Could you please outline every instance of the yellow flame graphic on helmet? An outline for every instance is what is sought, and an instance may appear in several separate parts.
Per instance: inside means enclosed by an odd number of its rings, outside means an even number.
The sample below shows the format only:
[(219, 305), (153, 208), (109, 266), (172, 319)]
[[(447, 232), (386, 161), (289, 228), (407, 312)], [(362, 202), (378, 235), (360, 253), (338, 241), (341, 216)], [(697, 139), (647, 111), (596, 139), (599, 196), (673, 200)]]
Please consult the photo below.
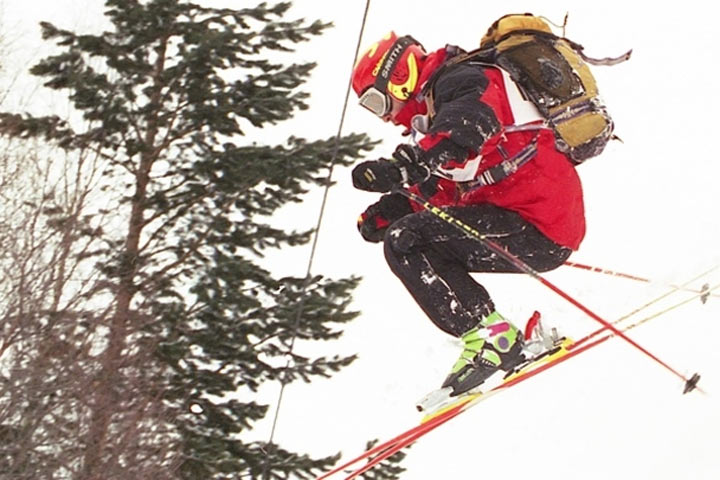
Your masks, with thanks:
[(401, 84), (397, 84), (390, 82), (388, 84), (388, 90), (391, 95), (400, 100), (403, 101), (407, 100), (415, 89), (418, 79), (418, 72), (417, 61), (414, 54), (410, 53), (407, 58), (408, 76), (407, 80)]
[(379, 46), (379, 42), (374, 43), (376, 44), (371, 45), (367, 52), (365, 56), (369, 57), (367, 58), (372, 58), (375, 54)]
[[(358, 64), (363, 57), (371, 58), (375, 56), (380, 45), (380, 40), (371, 45), (366, 52), (358, 61)], [(380, 64), (387, 53), (385, 51), (383, 55), (380, 59), (374, 71), (373, 76), (376, 76)], [(392, 32), (385, 34), (382, 40), (389, 40), (392, 36)]]

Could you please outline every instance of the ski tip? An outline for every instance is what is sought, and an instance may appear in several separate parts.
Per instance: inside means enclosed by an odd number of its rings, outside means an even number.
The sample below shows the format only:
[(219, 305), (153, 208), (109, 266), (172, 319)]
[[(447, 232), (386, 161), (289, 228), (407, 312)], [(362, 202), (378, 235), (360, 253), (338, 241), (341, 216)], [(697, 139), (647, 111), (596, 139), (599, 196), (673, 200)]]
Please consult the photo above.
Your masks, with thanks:
[(689, 380), (687, 380), (684, 387), (683, 394), (686, 394), (696, 389), (698, 383), (700, 379), (700, 377), (699, 373), (694, 373)]

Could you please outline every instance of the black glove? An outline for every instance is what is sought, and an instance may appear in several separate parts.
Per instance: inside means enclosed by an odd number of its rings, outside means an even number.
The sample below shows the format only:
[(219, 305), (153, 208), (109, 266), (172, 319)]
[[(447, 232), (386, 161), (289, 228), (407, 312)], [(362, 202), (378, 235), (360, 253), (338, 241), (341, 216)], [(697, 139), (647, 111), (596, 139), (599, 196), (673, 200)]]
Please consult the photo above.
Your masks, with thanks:
[(368, 207), (364, 213), (359, 217), (357, 225), (360, 233), (366, 241), (375, 243), (383, 240), (385, 232), (390, 225), (397, 220), (413, 212), (413, 210), (407, 198), (399, 194), (383, 195), (378, 202)]
[(395, 163), (400, 169), (403, 178), (408, 184), (413, 185), (424, 182), (430, 177), (430, 170), (423, 160), (423, 153), (420, 148), (407, 144), (402, 144), (397, 147), (392, 156)]
[(353, 169), (352, 174), (353, 183), (354, 187), (365, 191), (385, 193), (393, 189), (393, 187), (402, 185), (403, 177), (401, 170), (391, 160), (379, 159), (381, 160), (363, 162), (359, 164)]

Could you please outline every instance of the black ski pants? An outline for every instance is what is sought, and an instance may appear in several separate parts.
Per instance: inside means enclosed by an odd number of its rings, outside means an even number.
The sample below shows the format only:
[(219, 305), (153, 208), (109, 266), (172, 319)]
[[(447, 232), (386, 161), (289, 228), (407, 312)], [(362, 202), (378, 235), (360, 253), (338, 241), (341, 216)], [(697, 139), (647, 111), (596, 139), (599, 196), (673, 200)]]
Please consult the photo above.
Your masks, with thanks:
[[(469, 272), (518, 272), (517, 268), (501, 256), (485, 248), (481, 242), (428, 211), (421, 211), (401, 218), (389, 227), (384, 238), (384, 253), (390, 268), (399, 278), (419, 305), (438, 328), (454, 336), (460, 336), (477, 325), (481, 318), (495, 310), (494, 305), (486, 289), (474, 280)], [(542, 272), (558, 268), (570, 255), (571, 249), (556, 244), (518, 214), (489, 204), (444, 208), (449, 214), (476, 229), (536, 270)]]

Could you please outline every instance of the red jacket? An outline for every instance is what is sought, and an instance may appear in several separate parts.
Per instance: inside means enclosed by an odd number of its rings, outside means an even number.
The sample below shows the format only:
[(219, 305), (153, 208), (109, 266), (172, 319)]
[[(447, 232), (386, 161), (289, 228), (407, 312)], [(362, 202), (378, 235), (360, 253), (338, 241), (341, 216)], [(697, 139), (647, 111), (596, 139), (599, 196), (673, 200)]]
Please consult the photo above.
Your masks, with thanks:
[[(424, 82), (436, 73), (432, 81), (435, 112), (428, 129), (418, 143), (423, 152), (424, 160), (437, 175), (454, 176), (454, 172), (462, 172), (462, 181), (434, 177), (430, 188), (425, 184), (411, 188), (427, 196), (436, 206), (462, 206), (489, 203), (517, 212), (556, 243), (574, 249), (578, 248), (585, 234), (584, 204), (581, 183), (574, 167), (565, 155), (557, 150), (552, 130), (545, 128), (517, 131), (508, 131), (515, 123), (502, 74), (497, 68), (462, 64), (437, 71), (446, 56), (446, 48), (429, 55), (424, 63), (417, 93)], [(466, 181), (478, 177), (488, 169), (502, 162), (503, 154), (510, 157), (524, 148), (534, 140), (537, 142), (537, 153), (532, 159), (506, 178), (495, 184), (468, 189)], [(395, 119), (409, 128), (413, 116), (427, 113), (427, 107), (420, 95), (415, 95)]]

